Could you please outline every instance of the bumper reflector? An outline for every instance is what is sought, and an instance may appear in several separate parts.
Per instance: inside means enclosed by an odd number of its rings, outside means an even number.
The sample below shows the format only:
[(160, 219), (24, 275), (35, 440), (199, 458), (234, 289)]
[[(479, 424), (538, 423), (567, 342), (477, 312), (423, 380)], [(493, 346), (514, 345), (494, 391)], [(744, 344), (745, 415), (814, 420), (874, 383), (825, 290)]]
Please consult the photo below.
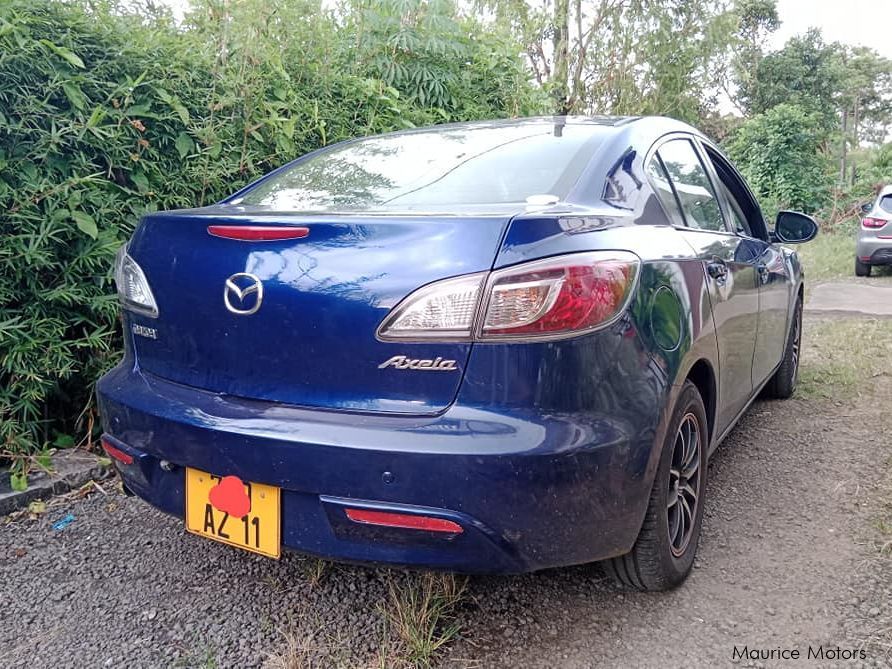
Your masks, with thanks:
[(395, 513), (363, 509), (356, 509), (346, 508), (345, 512), (348, 518), (356, 523), (407, 529), (458, 534), (463, 532), (463, 528), (453, 521), (425, 516)]
[(105, 452), (112, 458), (126, 465), (129, 465), (133, 463), (133, 457), (113, 445), (104, 439), (101, 442)]

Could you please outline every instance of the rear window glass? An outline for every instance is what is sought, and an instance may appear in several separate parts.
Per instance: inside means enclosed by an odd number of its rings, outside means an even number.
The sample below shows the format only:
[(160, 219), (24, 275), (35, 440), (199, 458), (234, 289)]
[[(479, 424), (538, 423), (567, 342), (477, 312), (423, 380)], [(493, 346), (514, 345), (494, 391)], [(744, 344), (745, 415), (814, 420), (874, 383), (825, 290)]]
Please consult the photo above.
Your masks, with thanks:
[(373, 137), (325, 151), (262, 182), (233, 203), (266, 206), (281, 211), (386, 211), (443, 210), (452, 205), (524, 203), (532, 196), (552, 196), (556, 199), (564, 199), (597, 149), (607, 130), (597, 125), (569, 125), (538, 121), (508, 125), (489, 125), (443, 129)]
[(888, 194), (890, 195), (885, 195), (879, 199), (879, 207), (884, 211), (888, 213), (892, 213), (892, 194)]

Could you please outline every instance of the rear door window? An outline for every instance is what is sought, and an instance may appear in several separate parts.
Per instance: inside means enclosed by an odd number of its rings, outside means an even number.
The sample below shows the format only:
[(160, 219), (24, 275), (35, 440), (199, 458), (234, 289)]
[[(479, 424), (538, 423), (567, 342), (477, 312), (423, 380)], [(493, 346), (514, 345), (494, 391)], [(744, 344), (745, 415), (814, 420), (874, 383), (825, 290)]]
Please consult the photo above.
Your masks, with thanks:
[(680, 210), (672, 188), (669, 178), (658, 157), (654, 155), (647, 164), (647, 175), (665, 211), (668, 215), (672, 224), (678, 226), (685, 226), (684, 218)]
[(718, 180), (718, 186), (725, 194), (732, 227), (738, 234), (755, 238), (764, 241), (768, 241), (768, 232), (759, 206), (742, 177), (729, 161), (708, 144), (703, 143), (706, 157), (711, 163)]
[(748, 236), (753, 236), (748, 223), (741, 207), (737, 200), (725, 184), (722, 183), (721, 186), (726, 196), (729, 206), (731, 217), (732, 226), (737, 233)]
[(688, 228), (719, 232), (728, 232), (725, 224), (714, 188), (702, 163), (690, 141), (686, 139), (673, 139), (660, 146), (657, 153), (673, 185)]

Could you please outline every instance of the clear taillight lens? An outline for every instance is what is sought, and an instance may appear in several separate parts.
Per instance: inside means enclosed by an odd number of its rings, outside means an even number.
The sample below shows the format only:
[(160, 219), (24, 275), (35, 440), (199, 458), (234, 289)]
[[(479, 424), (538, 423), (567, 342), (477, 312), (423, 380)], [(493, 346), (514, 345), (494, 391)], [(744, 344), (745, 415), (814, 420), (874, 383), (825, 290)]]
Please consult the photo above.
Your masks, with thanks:
[(127, 254), (126, 245), (119, 250), (116, 257), (115, 268), (115, 280), (119, 299), (123, 307), (134, 312), (151, 317), (158, 317), (158, 311), (156, 302), (143, 271), (135, 261)]
[(879, 228), (883, 227), (887, 224), (887, 220), (880, 218), (870, 217), (866, 217), (862, 219), (862, 225), (866, 228)]
[(463, 340), (482, 340), (570, 336), (608, 325), (625, 309), (638, 271), (640, 259), (632, 253), (599, 251), (565, 255), (515, 266), (488, 274), (483, 273), (450, 279), (425, 286), (412, 294), (396, 307), (378, 329), (378, 337), (384, 340), (454, 339)]
[(474, 323), (480, 292), (486, 273), (479, 273), (433, 283), (415, 291), (395, 308), (379, 328), (378, 336), (382, 339), (470, 339)]

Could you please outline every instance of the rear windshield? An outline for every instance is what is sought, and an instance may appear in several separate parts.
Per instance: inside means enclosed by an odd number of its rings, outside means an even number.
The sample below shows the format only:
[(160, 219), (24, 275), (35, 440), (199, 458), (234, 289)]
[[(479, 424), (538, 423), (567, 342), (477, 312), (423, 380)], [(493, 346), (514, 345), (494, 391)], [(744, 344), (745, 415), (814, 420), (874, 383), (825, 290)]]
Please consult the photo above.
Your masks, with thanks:
[(892, 213), (892, 194), (882, 196), (879, 200), (879, 207), (884, 211), (888, 213)]
[(518, 124), (442, 128), (404, 134), (376, 136), (324, 151), (264, 181), (233, 202), (237, 204), (267, 206), (278, 211), (306, 211), (310, 212), (447, 210), (451, 206), (524, 203), (532, 196), (538, 204), (565, 198), (605, 136), (606, 128), (595, 125), (568, 125), (538, 121)]

